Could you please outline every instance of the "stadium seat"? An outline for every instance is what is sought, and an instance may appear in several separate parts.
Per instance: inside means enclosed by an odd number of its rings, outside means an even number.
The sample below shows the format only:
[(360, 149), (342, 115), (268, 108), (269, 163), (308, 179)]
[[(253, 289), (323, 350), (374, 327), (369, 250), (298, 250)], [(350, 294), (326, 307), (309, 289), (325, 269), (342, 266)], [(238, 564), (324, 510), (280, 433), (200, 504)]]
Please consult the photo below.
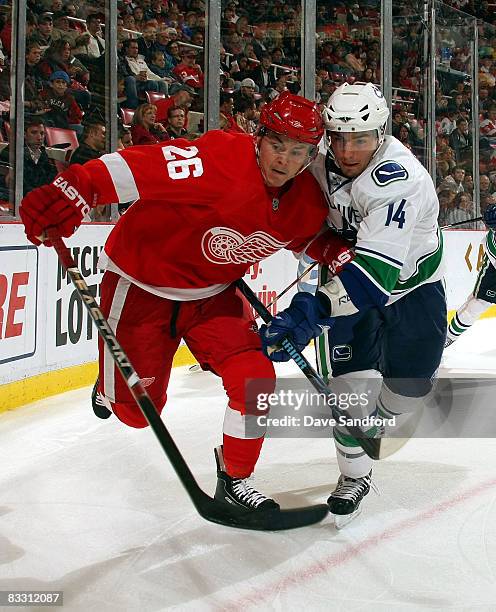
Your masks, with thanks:
[(149, 104), (154, 104), (159, 100), (160, 100), (164, 99), (168, 97), (166, 94), (157, 92), (147, 91), (145, 92)]
[(80, 146), (75, 130), (45, 126), (45, 133), (46, 143), (48, 147), (53, 147), (59, 145), (69, 145), (63, 149), (65, 152), (64, 161), (55, 160), (55, 164), (59, 172), (63, 171), (69, 165), (69, 161), (73, 151)]
[(120, 110), (121, 116), (123, 123), (126, 127), (130, 126), (134, 115), (135, 110), (133, 109), (125, 108), (121, 108)]

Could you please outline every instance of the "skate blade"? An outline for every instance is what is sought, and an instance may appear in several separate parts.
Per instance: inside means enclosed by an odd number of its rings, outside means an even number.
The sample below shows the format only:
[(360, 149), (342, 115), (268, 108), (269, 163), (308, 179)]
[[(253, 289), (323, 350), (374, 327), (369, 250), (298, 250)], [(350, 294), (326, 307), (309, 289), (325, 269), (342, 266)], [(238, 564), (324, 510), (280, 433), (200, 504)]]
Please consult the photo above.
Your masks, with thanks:
[(345, 527), (360, 515), (362, 511), (360, 506), (358, 509), (351, 513), (346, 515), (339, 515), (333, 514), (335, 527), (339, 531)]

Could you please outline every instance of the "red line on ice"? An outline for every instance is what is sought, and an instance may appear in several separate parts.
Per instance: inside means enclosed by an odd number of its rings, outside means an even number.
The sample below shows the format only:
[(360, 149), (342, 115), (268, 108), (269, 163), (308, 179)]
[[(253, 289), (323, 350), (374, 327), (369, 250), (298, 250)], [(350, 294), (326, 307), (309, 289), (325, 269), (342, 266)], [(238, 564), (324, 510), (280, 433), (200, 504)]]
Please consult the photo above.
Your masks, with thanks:
[(394, 539), (405, 531), (416, 527), (487, 491), (496, 486), (496, 479), (493, 478), (436, 505), (412, 517), (405, 519), (375, 535), (370, 536), (357, 545), (350, 544), (340, 551), (300, 569), (273, 583), (267, 585), (259, 584), (253, 592), (231, 602), (221, 604), (220, 609), (243, 609), (252, 605), (260, 606), (263, 601), (271, 598), (280, 593), (324, 574), (334, 567), (341, 566), (386, 541)]

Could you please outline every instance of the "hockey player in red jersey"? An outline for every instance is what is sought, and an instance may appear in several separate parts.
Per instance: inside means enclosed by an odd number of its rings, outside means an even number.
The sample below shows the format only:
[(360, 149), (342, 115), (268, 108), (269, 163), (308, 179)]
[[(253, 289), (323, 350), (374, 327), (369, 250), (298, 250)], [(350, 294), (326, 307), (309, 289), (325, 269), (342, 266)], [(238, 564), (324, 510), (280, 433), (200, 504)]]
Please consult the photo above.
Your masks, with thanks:
[[(252, 488), (246, 481), (253, 471), (263, 443), (263, 433), (246, 433), (249, 419), (245, 396), (246, 379), (263, 379), (272, 385), (275, 377), (272, 362), (262, 354), (261, 343), (249, 305), (231, 283), (244, 275), (250, 266), (284, 247), (301, 252), (320, 231), (329, 210), (316, 180), (305, 169), (314, 158), (323, 132), (322, 118), (315, 104), (301, 97), (286, 93), (263, 108), (257, 136), (211, 131), (195, 141), (177, 139), (172, 143), (132, 147), (71, 168), (59, 175), (52, 184), (35, 189), (23, 199), (20, 212), (28, 239), (38, 245), (47, 227), (54, 227), (61, 236), (71, 236), (90, 208), (104, 204), (135, 201), (110, 234), (99, 262), (105, 272), (101, 286), (101, 309), (140, 376), (148, 382), (147, 391), (160, 411), (164, 405), (173, 357), (182, 337), (204, 369), (210, 369), (222, 378), (228, 399), (223, 431), (223, 447), (217, 450), (218, 478), (216, 498), (246, 511), (279, 508), (276, 502)], [(100, 340), (99, 387), (107, 405), (122, 422), (137, 429), (148, 425)], [(307, 254), (328, 264), (349, 246), (342, 240), (325, 234), (314, 240)]]

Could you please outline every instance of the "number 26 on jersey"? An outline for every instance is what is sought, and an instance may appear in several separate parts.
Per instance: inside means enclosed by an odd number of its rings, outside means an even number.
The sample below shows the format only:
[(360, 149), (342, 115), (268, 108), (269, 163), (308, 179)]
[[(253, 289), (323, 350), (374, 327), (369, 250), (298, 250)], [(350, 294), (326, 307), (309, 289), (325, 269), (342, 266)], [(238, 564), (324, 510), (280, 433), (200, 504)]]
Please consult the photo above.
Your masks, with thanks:
[(163, 153), (167, 163), (167, 170), (170, 178), (174, 180), (185, 179), (191, 177), (200, 177), (203, 173), (203, 167), (201, 159), (197, 155), (199, 150), (194, 146), (181, 148), (171, 145), (162, 148)]

